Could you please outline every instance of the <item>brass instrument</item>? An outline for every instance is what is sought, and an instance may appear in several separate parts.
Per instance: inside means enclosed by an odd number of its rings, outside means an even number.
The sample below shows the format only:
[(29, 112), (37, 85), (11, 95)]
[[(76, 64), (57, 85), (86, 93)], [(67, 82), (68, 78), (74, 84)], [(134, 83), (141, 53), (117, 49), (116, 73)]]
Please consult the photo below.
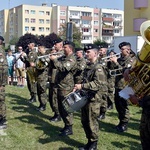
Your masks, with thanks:
[(118, 53), (113, 55), (107, 56), (102, 58), (102, 61), (110, 61), (110, 58), (115, 57), (120, 58), (121, 57), (121, 53)]
[(36, 81), (36, 68), (34, 67), (28, 67), (26, 70), (28, 71), (26, 72), (29, 79), (30, 83), (35, 83)]
[(55, 52), (57, 53), (52, 53), (41, 56), (38, 56), (38, 59), (44, 58), (48, 57), (52, 55), (63, 55), (63, 53), (61, 52)]
[(129, 74), (129, 81), (127, 81), (127, 85), (132, 88), (135, 93), (136, 96), (140, 98), (142, 98), (142, 97), (150, 92), (150, 21), (147, 21), (143, 22), (140, 28), (140, 32), (142, 36), (145, 41), (141, 50), (137, 55), (137, 59), (135, 61), (132, 66), (131, 71)]

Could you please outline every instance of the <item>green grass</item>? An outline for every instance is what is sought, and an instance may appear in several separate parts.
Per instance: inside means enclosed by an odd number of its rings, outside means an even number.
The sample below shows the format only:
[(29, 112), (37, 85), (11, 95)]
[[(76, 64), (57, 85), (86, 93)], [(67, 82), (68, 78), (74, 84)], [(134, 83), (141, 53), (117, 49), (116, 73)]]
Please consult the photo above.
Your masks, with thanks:
[[(8, 135), (0, 135), (0, 150), (77, 150), (80, 145), (88, 143), (80, 121), (80, 112), (74, 114), (74, 123), (73, 130), (74, 134), (70, 136), (66, 137), (58, 137), (59, 131), (64, 125), (62, 121), (57, 123), (52, 123), (47, 119), (54, 115), (53, 114), (50, 108), (49, 103), (47, 103), (47, 110), (43, 112), (38, 112), (35, 107), (39, 105), (39, 103), (32, 104), (26, 103), (29, 98), (29, 93), (26, 86), (24, 89), (22, 89), (15, 86), (6, 86), (6, 96), (7, 112), (8, 128), (4, 132)], [(141, 150), (141, 147), (139, 135), (139, 123), (141, 113), (141, 109), (134, 106), (130, 106), (130, 115), (131, 117), (128, 129), (128, 131), (124, 133), (119, 133), (114, 130), (114, 126), (118, 124), (117, 113), (115, 109), (107, 111), (106, 119), (100, 122), (100, 130), (99, 135), (98, 150)]]

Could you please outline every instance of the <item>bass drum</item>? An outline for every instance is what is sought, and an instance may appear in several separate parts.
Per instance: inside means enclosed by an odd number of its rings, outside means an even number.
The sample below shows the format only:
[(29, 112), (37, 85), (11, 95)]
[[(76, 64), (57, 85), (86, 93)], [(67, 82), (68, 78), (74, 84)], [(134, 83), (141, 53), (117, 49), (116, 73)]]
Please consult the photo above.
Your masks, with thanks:
[(68, 113), (73, 113), (74, 111), (78, 111), (86, 104), (88, 100), (88, 96), (87, 91), (83, 90), (78, 90), (74, 92), (72, 92), (68, 95), (66, 97), (63, 101), (64, 102), (62, 102), (65, 109)]

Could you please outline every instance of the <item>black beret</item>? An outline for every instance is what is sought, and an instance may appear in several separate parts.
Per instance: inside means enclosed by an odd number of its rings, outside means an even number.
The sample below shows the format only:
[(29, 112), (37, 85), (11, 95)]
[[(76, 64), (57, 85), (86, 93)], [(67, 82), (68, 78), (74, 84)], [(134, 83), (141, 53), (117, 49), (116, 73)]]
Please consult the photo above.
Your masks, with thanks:
[(70, 46), (75, 47), (75, 44), (73, 42), (69, 41), (68, 42), (67, 40), (63, 42), (63, 45), (72, 45)]
[(108, 48), (108, 44), (105, 43), (103, 44), (98, 45), (99, 49), (102, 48)]
[(120, 49), (124, 46), (130, 46), (131, 48), (131, 44), (128, 42), (121, 42), (118, 46)]
[(53, 45), (56, 45), (54, 44), (59, 43), (63, 41), (61, 38), (60, 38), (53, 40)]
[(75, 52), (79, 51), (83, 51), (85, 49), (78, 47), (80, 48), (75, 48)]
[(1, 35), (0, 38), (0, 40), (4, 41), (4, 39)]
[(88, 44), (84, 46), (84, 51), (92, 49), (97, 49), (98, 51), (98, 46), (94, 44)]

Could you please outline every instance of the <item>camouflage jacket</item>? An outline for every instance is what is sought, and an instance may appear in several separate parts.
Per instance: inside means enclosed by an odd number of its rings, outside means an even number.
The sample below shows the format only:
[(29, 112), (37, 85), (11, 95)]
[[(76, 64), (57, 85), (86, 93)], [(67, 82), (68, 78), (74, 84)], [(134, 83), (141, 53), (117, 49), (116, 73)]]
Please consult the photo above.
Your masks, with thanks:
[(69, 91), (73, 89), (74, 85), (74, 77), (75, 71), (77, 67), (77, 64), (75, 56), (72, 54), (68, 56), (63, 56), (57, 59), (53, 60), (54, 64), (54, 65), (56, 68), (58, 72), (57, 75), (57, 83), (56, 83), (58, 87), (58, 89), (63, 90)]
[(5, 86), (7, 84), (7, 80), (8, 66), (5, 53), (3, 48), (2, 47), (1, 45), (0, 47), (0, 86)]
[(85, 57), (81, 58), (77, 58), (77, 68), (76, 72), (74, 76), (75, 83), (79, 83), (78, 84), (82, 82), (83, 78), (83, 72), (86, 66), (86, 60), (83, 58)]
[(97, 59), (94, 63), (92, 63), (88, 62), (86, 67), (84, 71), (84, 75), (83, 78), (84, 82), (82, 84), (82, 89), (89, 91), (90, 94), (88, 95), (92, 95), (93, 93), (93, 98), (92, 96), (91, 101), (98, 101), (100, 100), (99, 96), (100, 97), (102, 93), (107, 91), (107, 78), (103, 67), (98, 61)]
[(135, 58), (136, 57), (127, 56), (129, 57), (121, 57), (117, 59), (117, 63), (115, 64), (115, 68), (120, 70), (115, 73), (119, 74), (117, 73), (121, 72), (121, 74), (116, 76), (115, 81), (115, 88), (121, 89), (124, 88), (125, 82), (123, 76), (123, 74), (124, 70), (131, 67), (133, 62)]

